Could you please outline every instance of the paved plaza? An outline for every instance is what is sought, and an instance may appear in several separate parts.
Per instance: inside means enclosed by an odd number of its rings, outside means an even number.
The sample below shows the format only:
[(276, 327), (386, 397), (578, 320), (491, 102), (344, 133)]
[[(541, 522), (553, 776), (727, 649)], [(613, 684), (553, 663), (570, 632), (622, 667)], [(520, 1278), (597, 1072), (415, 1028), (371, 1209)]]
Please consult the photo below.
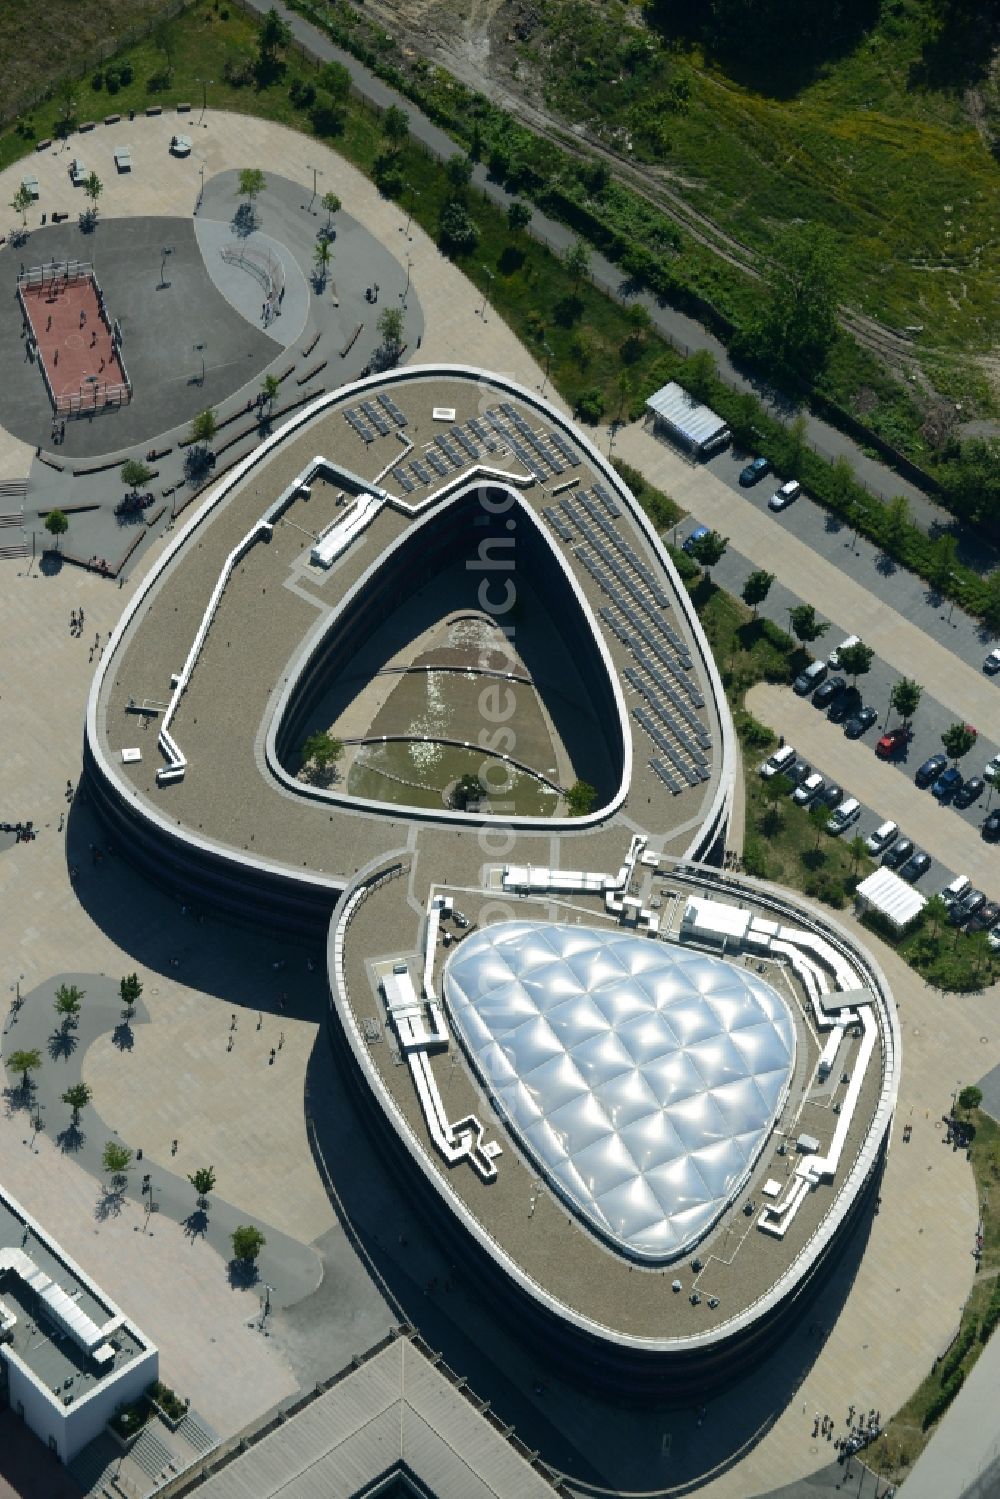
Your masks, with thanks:
[[(38, 839), (0, 851), (0, 888), (6, 941), (0, 1012), (6, 1017), (13, 983), (40, 995), (60, 972), (116, 979), (139, 970), (145, 1015), (126, 1050), (104, 1028), (78, 1059), (103, 1126), (143, 1149), (147, 1169), (181, 1180), (201, 1164), (216, 1168), (220, 1199), (314, 1252), (325, 1274), (315, 1293), (276, 1313), (270, 1338), (248, 1325), (259, 1316), (258, 1292), (231, 1287), (220, 1250), (160, 1212), (143, 1233), (144, 1212), (130, 1196), (117, 1216), (95, 1217), (100, 1191), (96, 1174), (57, 1146), (56, 1100), (37, 1136), (20, 1109), (0, 1114), (4, 1183), (161, 1347), (163, 1376), (225, 1436), (342, 1363), (404, 1311), (517, 1429), (555, 1463), (602, 1486), (643, 1491), (711, 1472), (700, 1491), (717, 1499), (764, 1494), (829, 1467), (829, 1447), (811, 1440), (813, 1411), (840, 1413), (849, 1401), (894, 1410), (951, 1338), (972, 1279), (976, 1197), (965, 1158), (943, 1148), (936, 1124), (956, 1085), (978, 1079), (997, 1060), (996, 992), (944, 999), (867, 932), (862, 939), (882, 964), (899, 1001), (905, 1048), (899, 1119), (915, 1127), (907, 1146), (896, 1129), (882, 1185), (880, 1206), (799, 1328), (754, 1377), (711, 1404), (701, 1426), (694, 1410), (650, 1415), (604, 1405), (551, 1378), (502, 1327), (412, 1213), (348, 1104), (326, 1047), (323, 986), (305, 961), (321, 958), (182, 909), (182, 897), (146, 884), (108, 849), (85, 803), (67, 807), (65, 785), (78, 782), (83, 711), (95, 659), (135, 586), (165, 544), (157, 531), (137, 553), (123, 589), (69, 565), (45, 575), (26, 559), (0, 562), (0, 603), (8, 648), (0, 702), (0, 815), (36, 821)], [(145, 225), (144, 256), (171, 224), (176, 285), (203, 254), (191, 222), (205, 166), (204, 214), (229, 198), (233, 172), (253, 164), (277, 180), (260, 205), (263, 235), (286, 245), (292, 219), (308, 214), (306, 244), (320, 221), (310, 203), (311, 164), (345, 202), (326, 305), (331, 385), (350, 373), (340, 362), (332, 297), (347, 292), (338, 257), (362, 225), (388, 257), (380, 297), (402, 299), (408, 283), (419, 317), (420, 359), (463, 361), (473, 339), (481, 363), (539, 388), (543, 373), (491, 308), (482, 324), (479, 295), (403, 212), (323, 144), (261, 121), (210, 113), (186, 162), (169, 156), (170, 117), (126, 121), (88, 136), (85, 156), (104, 183), (95, 260), (133, 233), (123, 218)], [(707, 471), (692, 468), (636, 427), (620, 433), (615, 451), (794, 587), (964, 717), (983, 692), (982, 676), (758, 510), (735, 510), (730, 492)], [(36, 511), (76, 492), (107, 505), (106, 483), (31, 464), (36, 439), (0, 431), (0, 479), (31, 476), (27, 509)], [(251, 379), (286, 349), (205, 275), (235, 349), (245, 340)], [(31, 160), (40, 182), (39, 211), (74, 208), (67, 153), (56, 148)], [(206, 405), (216, 387), (189, 388), (198, 356), (192, 351), (182, 397)], [(125, 142), (133, 147), (133, 173), (118, 176), (110, 153)], [(0, 173), (0, 201), (10, 201), (23, 167)], [(130, 375), (143, 357), (139, 331), (124, 346)], [(35, 231), (21, 254), (33, 264), (45, 235)], [(69, 632), (70, 610), (86, 612), (79, 638)], [(3, 1037), (5, 1052), (17, 1043), (22, 1020)], [(4, 276), (16, 266), (8, 248), (0, 252)], [(378, 308), (364, 307), (370, 341)], [(295, 343), (311, 337), (310, 312)], [(940, 839), (964, 835), (941, 822)]]

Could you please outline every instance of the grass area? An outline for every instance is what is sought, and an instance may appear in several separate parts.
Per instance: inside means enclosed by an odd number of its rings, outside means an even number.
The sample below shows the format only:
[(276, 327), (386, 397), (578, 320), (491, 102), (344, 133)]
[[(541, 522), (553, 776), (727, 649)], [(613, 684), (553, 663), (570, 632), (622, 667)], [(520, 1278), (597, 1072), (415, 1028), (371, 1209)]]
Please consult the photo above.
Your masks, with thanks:
[(879, 1441), (864, 1455), (867, 1463), (892, 1481), (903, 1478), (933, 1434), (934, 1422), (927, 1419), (950, 1374), (949, 1357), (960, 1352), (966, 1341), (970, 1346), (957, 1362), (962, 1379), (970, 1373), (983, 1349), (983, 1322), (1000, 1288), (1000, 1124), (978, 1109), (972, 1116), (976, 1134), (971, 1147), (971, 1163), (982, 1213), (983, 1245), (976, 1278), (962, 1314), (957, 1340), (894, 1416)]

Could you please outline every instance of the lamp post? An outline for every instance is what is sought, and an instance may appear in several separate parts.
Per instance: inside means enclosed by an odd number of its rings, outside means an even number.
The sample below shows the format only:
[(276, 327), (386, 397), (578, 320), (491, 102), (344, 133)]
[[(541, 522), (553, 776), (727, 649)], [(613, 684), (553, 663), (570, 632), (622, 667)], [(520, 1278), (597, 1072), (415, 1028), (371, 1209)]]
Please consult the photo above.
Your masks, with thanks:
[(410, 186), (409, 193), (409, 207), (405, 226), (401, 226), (401, 232), (404, 232), (408, 240), (412, 240), (412, 236), (409, 231), (414, 209), (415, 197), (419, 195), (418, 191), (414, 188)]
[(204, 386), (205, 374), (205, 350), (206, 346), (204, 342), (199, 342), (194, 344), (194, 350), (201, 355), (201, 367), (200, 386)]
[(553, 356), (553, 352), (547, 341), (543, 339), (543, 350), (545, 357), (545, 368), (543, 384), (541, 391), (542, 396), (544, 396), (547, 386), (549, 378), (550, 364)]
[(406, 271), (406, 280), (404, 290), (402, 297), (402, 307), (406, 309), (412, 267), (413, 261), (409, 254), (407, 254)]
[(160, 280), (157, 289), (165, 289), (169, 284), (165, 279), (165, 267), (167, 259), (173, 252), (173, 246), (163, 246), (161, 252), (161, 261)]
[(488, 292), (484, 292), (483, 303), (480, 315), (484, 324), (487, 320), (486, 315), (487, 294), (491, 294), (493, 282), (495, 278), (495, 274), (487, 267), (484, 264), (481, 268), (488, 279)]
[(307, 169), (312, 171), (313, 179), (312, 195), (309, 203), (307, 206), (307, 211), (312, 213), (315, 200), (317, 194), (317, 180), (318, 176), (323, 175), (322, 169), (319, 169), (307, 163)]
[(202, 79), (200, 78), (196, 80), (201, 83), (203, 91), (203, 97), (202, 110), (199, 119), (199, 125), (203, 124), (207, 106), (207, 86), (215, 81), (211, 79)]
[(958, 575), (953, 572), (949, 572), (948, 577), (948, 583), (956, 582), (956, 586), (954, 590), (951, 598), (947, 615), (945, 622), (950, 625), (952, 620), (955, 604), (961, 591), (961, 585), (957, 583), (957, 579)]

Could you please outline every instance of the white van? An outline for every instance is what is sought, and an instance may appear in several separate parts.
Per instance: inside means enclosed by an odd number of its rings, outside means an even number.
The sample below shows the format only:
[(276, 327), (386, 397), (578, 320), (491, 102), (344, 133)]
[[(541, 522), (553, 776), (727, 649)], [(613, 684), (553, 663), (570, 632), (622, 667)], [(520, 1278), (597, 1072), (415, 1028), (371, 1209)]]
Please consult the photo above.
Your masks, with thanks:
[(861, 814), (861, 807), (859, 801), (854, 798), (847, 798), (833, 812), (827, 823), (827, 831), (833, 835), (838, 835), (857, 822)]
[(772, 756), (759, 767), (759, 773), (763, 779), (769, 779), (778, 774), (787, 771), (795, 761), (796, 751), (792, 745), (785, 745), (777, 750)]
[(961, 875), (940, 891), (940, 897), (950, 907), (962, 899), (971, 887), (971, 879), (965, 875)]
[(880, 856), (895, 840), (899, 834), (899, 826), (893, 821), (886, 821), (875, 830), (865, 841), (866, 850), (873, 856)]
[(827, 664), (830, 670), (835, 671), (839, 669), (841, 654), (844, 650), (860, 643), (860, 638), (856, 635), (851, 635), (842, 641), (830, 654), (827, 659)]

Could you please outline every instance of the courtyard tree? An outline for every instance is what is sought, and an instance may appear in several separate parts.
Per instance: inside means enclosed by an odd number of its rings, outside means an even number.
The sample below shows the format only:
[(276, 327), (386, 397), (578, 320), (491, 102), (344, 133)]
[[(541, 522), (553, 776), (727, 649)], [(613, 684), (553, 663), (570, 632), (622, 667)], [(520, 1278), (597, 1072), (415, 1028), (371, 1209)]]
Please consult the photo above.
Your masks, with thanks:
[(975, 1085), (968, 1085), (959, 1092), (957, 1101), (959, 1107), (968, 1115), (980, 1107), (983, 1097), (981, 1089)]
[(709, 530), (700, 536), (692, 538), (686, 550), (691, 557), (707, 571), (718, 563), (727, 550), (729, 538), (723, 536), (715, 530)]
[(246, 168), (239, 171), (238, 182), (238, 195), (245, 198), (252, 211), (255, 198), (266, 189), (267, 184), (263, 171), (258, 168)]
[(397, 106), (393, 105), (386, 110), (382, 118), (382, 134), (393, 150), (398, 152), (409, 136), (409, 116), (404, 110)]
[(902, 718), (905, 726), (909, 725), (919, 706), (922, 697), (923, 689), (915, 680), (903, 677), (893, 686), (890, 697), (890, 705)]
[(976, 744), (978, 737), (978, 731), (970, 725), (957, 722), (949, 726), (941, 737), (941, 741), (949, 757), (955, 762), (967, 754)]
[(326, 731), (316, 731), (305, 740), (302, 747), (302, 756), (303, 764), (311, 775), (321, 777), (327, 774), (343, 754), (343, 743)]
[(326, 236), (317, 239), (313, 247), (312, 256), (315, 268), (314, 275), (315, 286), (318, 291), (322, 291), (326, 283), (332, 258), (332, 252)]
[(234, 1259), (241, 1265), (250, 1265), (255, 1262), (267, 1241), (264, 1234), (253, 1225), (239, 1225), (230, 1235)]
[(327, 234), (331, 233), (333, 217), (343, 206), (340, 198), (334, 191), (327, 191), (320, 200), (327, 215), (327, 221), (324, 229)]
[(859, 675), (863, 675), (869, 673), (875, 650), (863, 642), (859, 641), (839, 651), (840, 668), (849, 676), (855, 685)]
[(280, 391), (280, 381), (278, 377), (272, 373), (268, 373), (262, 378), (261, 385), (261, 390), (268, 404), (269, 409), (273, 409), (274, 403)]
[(92, 1100), (92, 1089), (84, 1082), (80, 1081), (72, 1085), (63, 1092), (61, 1096), (62, 1101), (69, 1106), (72, 1112), (72, 1121), (74, 1126), (78, 1125), (80, 1112)]
[(401, 309), (391, 306), (386, 306), (378, 317), (376, 327), (382, 338), (384, 347), (389, 354), (396, 356), (401, 346), (404, 324), (403, 314)]
[(133, 973), (122, 977), (119, 986), (119, 992), (122, 1005), (130, 1012), (133, 1011), (143, 991), (143, 985), (137, 974)]
[(189, 1175), (188, 1179), (195, 1191), (200, 1205), (207, 1206), (207, 1200), (216, 1185), (216, 1176), (213, 1167), (202, 1167)]
[(575, 817), (588, 815), (592, 810), (597, 796), (596, 789), (589, 783), (578, 779), (569, 789), (566, 794), (567, 805), (570, 816)]
[(61, 1020), (63, 1031), (67, 1030), (77, 1023), (81, 1009), (82, 1000), (85, 996), (85, 992), (77, 986), (62, 984), (55, 992), (54, 1007)]
[(132, 1149), (114, 1140), (107, 1140), (102, 1155), (102, 1166), (104, 1171), (113, 1178), (124, 1176), (132, 1163), (134, 1156)]
[(122, 464), (120, 475), (122, 481), (135, 495), (140, 487), (150, 482), (153, 476), (152, 470), (141, 460), (130, 458)]
[(450, 799), (453, 807), (458, 810), (466, 810), (471, 802), (479, 803), (485, 795), (485, 789), (478, 775), (470, 773), (464, 773), (453, 786)]
[(30, 1074), (39, 1069), (42, 1063), (41, 1051), (36, 1048), (16, 1050), (10, 1053), (6, 1059), (6, 1066), (12, 1073), (20, 1075), (22, 1092), (27, 1093), (31, 1086)]
[(808, 603), (789, 608), (788, 613), (792, 631), (798, 641), (804, 644), (810, 643), (825, 634), (830, 627), (828, 623), (821, 623), (817, 618), (815, 608)]
[(47, 514), (44, 520), (44, 527), (55, 540), (58, 550), (58, 539), (67, 532), (69, 524), (68, 520), (64, 512), (58, 509), (54, 509)]
[(754, 619), (757, 618), (759, 605), (766, 600), (773, 582), (775, 575), (765, 570), (754, 570), (748, 577), (743, 587), (741, 596), (744, 603), (753, 610)]
[(103, 184), (97, 173), (92, 171), (84, 181), (84, 193), (90, 199), (92, 207), (91, 212), (96, 219), (98, 201), (103, 192)]
[(211, 443), (217, 433), (218, 427), (216, 412), (213, 408), (208, 408), (196, 414), (190, 425), (189, 436), (192, 442), (207, 445)]
[(27, 220), (27, 213), (34, 200), (33, 193), (27, 185), (22, 183), (18, 188), (9, 206), (17, 213), (22, 215), (22, 227), (26, 228)]

